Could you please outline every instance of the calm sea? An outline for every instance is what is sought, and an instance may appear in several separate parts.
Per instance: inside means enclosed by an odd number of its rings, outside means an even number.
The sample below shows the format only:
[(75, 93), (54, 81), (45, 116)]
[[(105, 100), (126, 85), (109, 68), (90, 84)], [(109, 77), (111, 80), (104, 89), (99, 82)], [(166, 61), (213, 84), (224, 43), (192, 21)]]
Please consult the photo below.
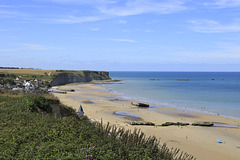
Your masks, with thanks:
[[(118, 79), (123, 81), (115, 83), (109, 84), (104, 86), (126, 97), (136, 99), (142, 101), (154, 103), (160, 107), (167, 107), (191, 110), (196, 111), (205, 112), (215, 114), (219, 114), (225, 116), (232, 117), (240, 119), (240, 72), (110, 72), (110, 76), (114, 79)], [(188, 81), (178, 81), (175, 79), (188, 79)]]

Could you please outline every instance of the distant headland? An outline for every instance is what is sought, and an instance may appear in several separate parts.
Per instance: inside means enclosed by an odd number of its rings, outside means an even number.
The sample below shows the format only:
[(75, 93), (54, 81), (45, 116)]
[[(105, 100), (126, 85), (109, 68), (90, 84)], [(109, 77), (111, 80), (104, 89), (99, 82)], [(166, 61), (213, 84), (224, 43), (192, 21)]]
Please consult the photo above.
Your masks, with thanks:
[(112, 79), (109, 76), (109, 72), (99, 71), (94, 71), (84, 70), (80, 71), (72, 70), (47, 70), (28, 68), (6, 67), (0, 67), (0, 88), (9, 89), (13, 89), (20, 90), (26, 88), (27, 85), (31, 89), (40, 89), (47, 88), (52, 86), (63, 85), (70, 83), (90, 82), (94, 80), (108, 80)]

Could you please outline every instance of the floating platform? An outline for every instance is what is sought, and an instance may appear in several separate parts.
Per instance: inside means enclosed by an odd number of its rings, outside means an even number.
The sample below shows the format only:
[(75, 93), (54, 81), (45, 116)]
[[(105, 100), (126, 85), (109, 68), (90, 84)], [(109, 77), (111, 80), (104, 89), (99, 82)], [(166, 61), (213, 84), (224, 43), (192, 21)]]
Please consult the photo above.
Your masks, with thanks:
[(178, 81), (189, 81), (189, 79), (175, 79)]

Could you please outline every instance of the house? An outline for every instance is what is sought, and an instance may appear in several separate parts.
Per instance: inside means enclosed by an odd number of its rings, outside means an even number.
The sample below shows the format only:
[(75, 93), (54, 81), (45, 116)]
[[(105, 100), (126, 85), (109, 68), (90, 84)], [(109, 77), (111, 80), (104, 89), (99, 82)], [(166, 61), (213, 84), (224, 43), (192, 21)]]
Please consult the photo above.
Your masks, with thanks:
[(20, 78), (22, 77), (18, 77), (17, 76), (16, 81), (23, 81), (25, 79)]
[(4, 88), (10, 88), (12, 86), (8, 83), (6, 84), (4, 84)]
[(15, 81), (16, 85), (20, 85), (23, 84), (23, 83), (19, 81)]
[(17, 85), (12, 85), (11, 87), (13, 88), (17, 88)]
[(13, 91), (23, 91), (25, 89), (21, 88), (12, 88)]
[(40, 80), (36, 78), (34, 81), (35, 83), (39, 83), (40, 81)]

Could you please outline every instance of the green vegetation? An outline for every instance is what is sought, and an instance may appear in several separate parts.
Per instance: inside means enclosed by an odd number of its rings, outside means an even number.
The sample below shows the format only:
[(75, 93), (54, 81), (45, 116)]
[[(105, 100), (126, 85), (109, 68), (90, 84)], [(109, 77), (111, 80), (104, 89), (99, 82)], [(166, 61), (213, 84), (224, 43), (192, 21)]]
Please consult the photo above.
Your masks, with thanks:
[(79, 76), (84, 77), (85, 76), (83, 72), (84, 71), (79, 71), (65, 70), (55, 70), (57, 71), (53, 74), (56, 76), (60, 74), (61, 73), (66, 73), (72, 76)]
[(6, 84), (15, 85), (16, 84), (14, 80), (15, 80), (16, 76), (17, 75), (11, 74), (0, 74), (0, 84)]
[(55, 72), (55, 70), (49, 70), (33, 69), (14, 69), (0, 68), (0, 73), (11, 74), (20, 74), (24, 75), (28, 74), (35, 75), (47, 75), (45, 74), (49, 75), (53, 73), (51, 72)]
[[(111, 127), (108, 123), (105, 127), (102, 123), (91, 123), (87, 117), (78, 117), (72, 108), (60, 105), (58, 100), (54, 97), (49, 97), (48, 95), (26, 94), (20, 94), (16, 92), (10, 92), (0, 93), (0, 159), (101, 159), (99, 160), (110, 159), (122, 160), (129, 159), (143, 159), (186, 160), (194, 159), (189, 154), (179, 153), (178, 149), (168, 149), (165, 144), (160, 147), (159, 142), (155, 137), (146, 137), (140, 130), (136, 130), (132, 133), (127, 129)], [(51, 104), (59, 104), (61, 115), (59, 119), (51, 108)]]
[(7, 84), (14, 85), (17, 83), (12, 79), (14, 78), (6, 77), (0, 77), (0, 84)]

